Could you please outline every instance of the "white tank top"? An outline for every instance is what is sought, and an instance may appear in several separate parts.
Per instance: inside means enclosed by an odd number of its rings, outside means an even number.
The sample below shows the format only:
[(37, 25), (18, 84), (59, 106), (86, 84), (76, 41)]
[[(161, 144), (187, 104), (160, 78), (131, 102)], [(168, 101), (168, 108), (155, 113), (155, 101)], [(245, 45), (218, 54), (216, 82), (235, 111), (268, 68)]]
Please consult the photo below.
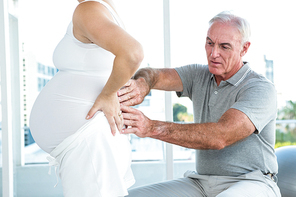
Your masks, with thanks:
[[(65, 35), (59, 43), (56, 48), (53, 55), (53, 62), (59, 71), (47, 84), (42, 90), (36, 100), (32, 109), (30, 119), (30, 127), (32, 135), (36, 143), (45, 151), (49, 153), (66, 138), (74, 133), (88, 121), (85, 118), (88, 112), (105, 85), (111, 73), (115, 56), (110, 52), (102, 48), (95, 44), (87, 43), (83, 43), (76, 39), (73, 34), (73, 25), (71, 21), (68, 27)], [(109, 10), (117, 24), (124, 28), (115, 12), (108, 4), (102, 1), (97, 1), (104, 5)]]
[[(68, 27), (66, 34), (60, 42), (56, 48), (53, 55), (53, 60), (54, 64), (58, 69), (62, 71), (73, 72), (79, 72), (79, 74), (84, 74), (91, 75), (102, 76), (110, 75), (113, 65), (114, 55), (110, 52), (100, 47), (95, 44), (89, 43), (83, 43), (76, 39), (73, 34), (73, 23), (71, 22)], [(109, 10), (113, 17), (116, 23), (123, 28), (119, 18), (111, 6), (103, 1), (96, 1), (99, 2), (105, 6)], [(109, 63), (112, 62), (112, 64)]]

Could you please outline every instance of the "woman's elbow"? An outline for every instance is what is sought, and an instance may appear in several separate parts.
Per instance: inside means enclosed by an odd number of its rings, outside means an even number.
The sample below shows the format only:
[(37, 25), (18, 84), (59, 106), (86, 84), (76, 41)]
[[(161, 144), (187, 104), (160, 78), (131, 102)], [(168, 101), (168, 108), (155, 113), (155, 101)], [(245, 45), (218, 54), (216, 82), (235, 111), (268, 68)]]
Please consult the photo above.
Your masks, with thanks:
[(130, 50), (128, 57), (129, 55), (129, 61), (131, 62), (131, 66), (136, 70), (140, 67), (142, 60), (143, 62), (144, 56), (144, 52), (141, 44), (139, 43), (137, 43), (135, 47), (134, 46), (132, 50)]
[(143, 49), (140, 43), (136, 42), (135, 42), (125, 47), (117, 50), (117, 53), (115, 53), (116, 59), (116, 61), (122, 62), (118, 65), (123, 66), (124, 66), (124, 69), (132, 75), (137, 71), (141, 64), (144, 58), (144, 54)]

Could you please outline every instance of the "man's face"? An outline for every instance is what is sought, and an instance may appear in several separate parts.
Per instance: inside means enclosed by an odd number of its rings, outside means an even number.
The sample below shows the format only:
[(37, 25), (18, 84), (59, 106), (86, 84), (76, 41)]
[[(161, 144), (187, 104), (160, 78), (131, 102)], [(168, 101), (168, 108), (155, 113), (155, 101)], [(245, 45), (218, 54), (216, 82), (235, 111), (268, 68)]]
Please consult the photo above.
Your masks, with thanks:
[(249, 44), (246, 48), (241, 45), (241, 35), (238, 29), (228, 24), (218, 22), (214, 22), (209, 29), (207, 33), (206, 43), (205, 46), (207, 57), (209, 69), (210, 72), (215, 75), (216, 79), (227, 80), (232, 76), (241, 68), (242, 64), (242, 57), (247, 51)]

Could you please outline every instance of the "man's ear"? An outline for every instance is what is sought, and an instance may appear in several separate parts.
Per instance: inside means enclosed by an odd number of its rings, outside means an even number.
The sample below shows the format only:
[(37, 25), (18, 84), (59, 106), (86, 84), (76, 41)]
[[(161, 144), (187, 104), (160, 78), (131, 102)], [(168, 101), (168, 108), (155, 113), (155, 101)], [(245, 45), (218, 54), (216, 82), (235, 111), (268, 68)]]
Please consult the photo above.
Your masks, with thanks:
[(241, 53), (241, 57), (243, 57), (247, 52), (251, 44), (251, 43), (247, 41), (247, 42), (244, 43)]

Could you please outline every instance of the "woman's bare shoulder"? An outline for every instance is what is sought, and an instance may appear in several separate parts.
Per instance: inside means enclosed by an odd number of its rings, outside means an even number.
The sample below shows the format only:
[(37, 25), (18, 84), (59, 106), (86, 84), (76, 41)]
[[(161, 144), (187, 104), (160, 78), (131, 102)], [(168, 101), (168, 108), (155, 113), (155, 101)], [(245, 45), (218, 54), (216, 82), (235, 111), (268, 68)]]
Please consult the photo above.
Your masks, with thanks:
[(106, 28), (106, 24), (113, 22), (113, 18), (111, 14), (107, 8), (102, 4), (96, 1), (87, 1), (80, 3), (76, 8), (73, 14), (73, 18), (72, 19), (74, 31), (75, 36), (80, 37), (79, 34), (85, 37), (89, 37), (88, 35), (89, 31), (96, 29), (97, 32)]
[(99, 2), (95, 1), (85, 1), (83, 2), (78, 4), (75, 10), (74, 9), (73, 17), (78, 16), (79, 18), (90, 17), (99, 17), (100, 15), (107, 16), (112, 18), (112, 16), (108, 10), (104, 5)]

